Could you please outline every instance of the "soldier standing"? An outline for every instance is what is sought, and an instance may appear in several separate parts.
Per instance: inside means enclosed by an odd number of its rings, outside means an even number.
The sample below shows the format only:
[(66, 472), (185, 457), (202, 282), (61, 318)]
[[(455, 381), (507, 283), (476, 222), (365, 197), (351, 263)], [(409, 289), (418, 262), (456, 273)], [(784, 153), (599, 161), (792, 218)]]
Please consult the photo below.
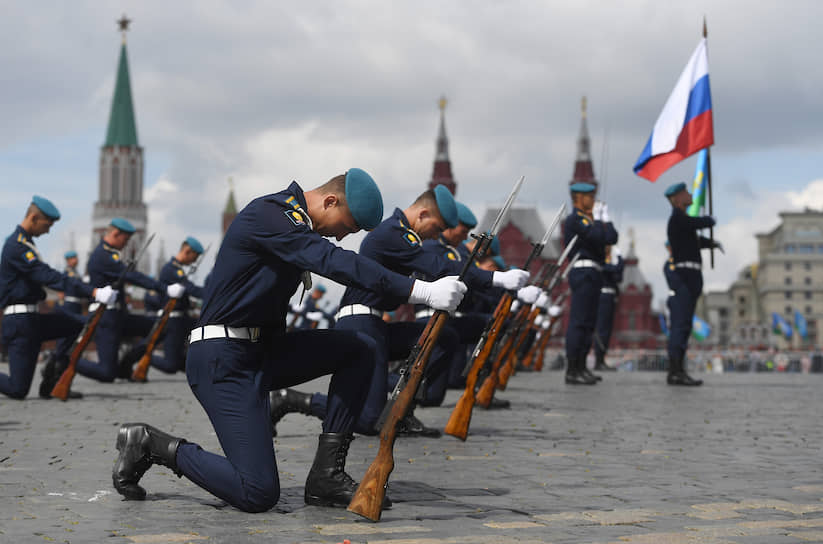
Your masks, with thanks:
[[(4, 307), (2, 322), (2, 342), (7, 347), (10, 367), (9, 375), (0, 374), (0, 392), (12, 398), (21, 399), (25, 398), (30, 388), (42, 341), (67, 337), (75, 337), (84, 326), (81, 316), (67, 312), (39, 313), (37, 304), (46, 298), (45, 287), (65, 292), (69, 286), (87, 297), (94, 297), (98, 302), (109, 303), (118, 295), (109, 285), (96, 289), (74, 277), (56, 271), (42, 261), (33, 239), (47, 233), (60, 216), (58, 209), (46, 198), (34, 195), (22, 222), (5, 241), (0, 262), (0, 307)], [(58, 368), (58, 362), (68, 360), (65, 352), (59, 352), (46, 364), (43, 380), (49, 394), (62, 369)], [(66, 351), (70, 344), (61, 346)]]
[(668, 343), (669, 367), (667, 381), (668, 385), (699, 386), (704, 382), (691, 378), (686, 371), (686, 352), (691, 331), (695, 307), (703, 288), (701, 248), (717, 248), (723, 251), (720, 243), (697, 234), (698, 230), (715, 226), (715, 219), (709, 216), (691, 217), (685, 212), (692, 202), (692, 197), (686, 188), (686, 184), (681, 182), (671, 185), (664, 193), (672, 206), (672, 210), (667, 227), (667, 233), (671, 254), (672, 277), (669, 281), (670, 289), (674, 291), (668, 302), (670, 310), (670, 333)]
[(564, 245), (568, 245), (572, 238), (577, 235), (579, 239), (569, 255), (569, 262), (577, 255), (579, 256), (568, 276), (571, 293), (571, 301), (569, 321), (566, 336), (567, 369), (564, 383), (574, 385), (594, 385), (599, 379), (586, 368), (586, 356), (591, 348), (597, 313), (600, 292), (603, 281), (601, 272), (605, 257), (605, 246), (617, 243), (618, 235), (609, 218), (607, 204), (595, 201), (596, 185), (580, 182), (571, 185), (570, 189), (574, 208), (564, 222)]
[(352, 437), (351, 430), (362, 408), (375, 363), (375, 342), (360, 332), (341, 330), (302, 330), (286, 333), (286, 317), (289, 300), (302, 280), (304, 289), (310, 289), (310, 271), (341, 283), (374, 290), (395, 301), (424, 302), (451, 312), (461, 300), (466, 285), (448, 278), (430, 284), (391, 272), (369, 259), (330, 243), (324, 236), (340, 239), (359, 230), (373, 228), (382, 221), (382, 197), (373, 179), (365, 171), (355, 168), (306, 193), (295, 181), (286, 190), (254, 199), (236, 216), (224, 237), (205, 291), (200, 320), (192, 331), (185, 369), (190, 387), (208, 415), (226, 457), (202, 450), (199, 446), (140, 423), (122, 425), (117, 438), (118, 459), (112, 475), (116, 490), (129, 499), (144, 499), (145, 491), (138, 482), (153, 462), (164, 465), (237, 508), (249, 512), (264, 512), (279, 500), (280, 488), (272, 437), (269, 392), (331, 374), (324, 421), (315, 458), (306, 482), (304, 500), (311, 505), (347, 506), (358, 484), (345, 472), (345, 460)]
[(599, 299), (595, 335), (595, 340), (593, 344), (596, 360), (594, 369), (601, 371), (617, 370), (605, 363), (605, 357), (609, 346), (614, 320), (614, 315), (619, 295), (619, 286), (623, 279), (624, 261), (617, 245), (607, 247), (606, 258), (602, 271), (603, 281)]

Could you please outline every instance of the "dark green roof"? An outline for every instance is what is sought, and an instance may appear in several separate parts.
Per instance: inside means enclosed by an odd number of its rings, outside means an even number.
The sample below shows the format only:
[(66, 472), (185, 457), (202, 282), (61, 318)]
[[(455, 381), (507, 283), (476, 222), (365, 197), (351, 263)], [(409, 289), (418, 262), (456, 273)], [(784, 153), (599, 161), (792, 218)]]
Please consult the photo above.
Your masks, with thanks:
[(115, 146), (138, 146), (137, 132), (131, 93), (129, 74), (125, 42), (121, 47), (117, 77), (107, 132), (104, 147)]
[(237, 210), (234, 196), (232, 188), (230, 191), (226, 205), (223, 214), (230, 214), (237, 215)]

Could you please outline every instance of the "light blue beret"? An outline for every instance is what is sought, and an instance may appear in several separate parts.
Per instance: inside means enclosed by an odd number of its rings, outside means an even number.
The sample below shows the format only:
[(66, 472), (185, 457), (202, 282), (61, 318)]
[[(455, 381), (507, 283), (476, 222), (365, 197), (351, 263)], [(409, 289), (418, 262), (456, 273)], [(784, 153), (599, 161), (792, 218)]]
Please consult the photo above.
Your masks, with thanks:
[(64, 254), (64, 258), (67, 259), (71, 258), (78, 257), (77, 251), (71, 250), (69, 251), (68, 251)]
[(434, 192), (437, 206), (441, 216), (446, 224), (447, 228), (452, 228), (458, 226), (458, 213), (456, 204), (453, 195), (444, 185), (440, 184), (434, 188)]
[(465, 225), (470, 229), (476, 227), (477, 223), (477, 219), (470, 209), (465, 205), (459, 202), (456, 202), (458, 218), (459, 222)]
[(489, 251), (490, 255), (495, 256), (500, 255), (501, 249), (500, 244), (499, 237), (495, 237), (491, 242), (489, 246)]
[(125, 233), (132, 234), (136, 232), (136, 228), (127, 220), (123, 218), (118, 217), (113, 219), (110, 223), (110, 225)]
[(492, 257), (492, 259), (496, 265), (501, 271), (505, 271), (508, 270), (508, 266), (500, 255), (495, 255), (497, 256)]
[(325, 286), (321, 284), (319, 284), (315, 286), (315, 288), (316, 290), (322, 293), (326, 293), (327, 290)]
[(596, 191), (596, 185), (590, 183), (582, 182), (571, 184), (570, 188), (571, 192), (582, 193), (588, 193)]
[(199, 254), (203, 253), (204, 249), (202, 245), (198, 240), (191, 236), (190, 236), (185, 239), (185, 243), (194, 251)]
[(36, 195), (32, 197), (32, 203), (48, 218), (54, 221), (60, 219), (60, 214), (58, 210), (54, 204), (46, 198)]
[(382, 196), (377, 185), (371, 176), (363, 170), (358, 168), (352, 168), (347, 171), (345, 178), (345, 196), (351, 214), (360, 229), (369, 231), (375, 228), (383, 220), (383, 205)]
[(664, 194), (667, 198), (672, 196), (682, 191), (688, 190), (684, 182), (680, 182), (671, 185), (665, 190)]

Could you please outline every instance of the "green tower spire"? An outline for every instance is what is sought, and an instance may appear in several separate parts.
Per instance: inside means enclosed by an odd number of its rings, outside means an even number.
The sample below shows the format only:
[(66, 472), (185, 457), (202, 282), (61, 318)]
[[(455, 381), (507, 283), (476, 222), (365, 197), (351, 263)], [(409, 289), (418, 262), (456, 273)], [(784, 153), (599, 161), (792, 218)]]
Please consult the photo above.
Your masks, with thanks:
[(117, 73), (117, 77), (108, 126), (104, 147), (113, 146), (138, 146), (137, 133), (131, 92), (125, 38), (125, 32), (128, 26), (128, 19), (124, 19), (118, 22), (123, 33), (123, 42), (121, 47)]

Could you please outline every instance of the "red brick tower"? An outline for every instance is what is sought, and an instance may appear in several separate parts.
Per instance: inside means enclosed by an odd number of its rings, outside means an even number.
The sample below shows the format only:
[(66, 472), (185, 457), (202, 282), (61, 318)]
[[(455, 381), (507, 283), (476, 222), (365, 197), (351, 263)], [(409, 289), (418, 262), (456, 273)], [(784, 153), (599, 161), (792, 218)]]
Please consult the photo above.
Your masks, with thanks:
[(444, 113), (447, 102), (446, 97), (441, 97), (439, 101), (440, 115), (440, 122), (432, 177), (427, 188), (431, 189), (440, 184), (444, 185), (450, 190), (453, 195), (456, 195), (456, 183), (453, 177), (448, 149), (448, 139), (446, 135)]

